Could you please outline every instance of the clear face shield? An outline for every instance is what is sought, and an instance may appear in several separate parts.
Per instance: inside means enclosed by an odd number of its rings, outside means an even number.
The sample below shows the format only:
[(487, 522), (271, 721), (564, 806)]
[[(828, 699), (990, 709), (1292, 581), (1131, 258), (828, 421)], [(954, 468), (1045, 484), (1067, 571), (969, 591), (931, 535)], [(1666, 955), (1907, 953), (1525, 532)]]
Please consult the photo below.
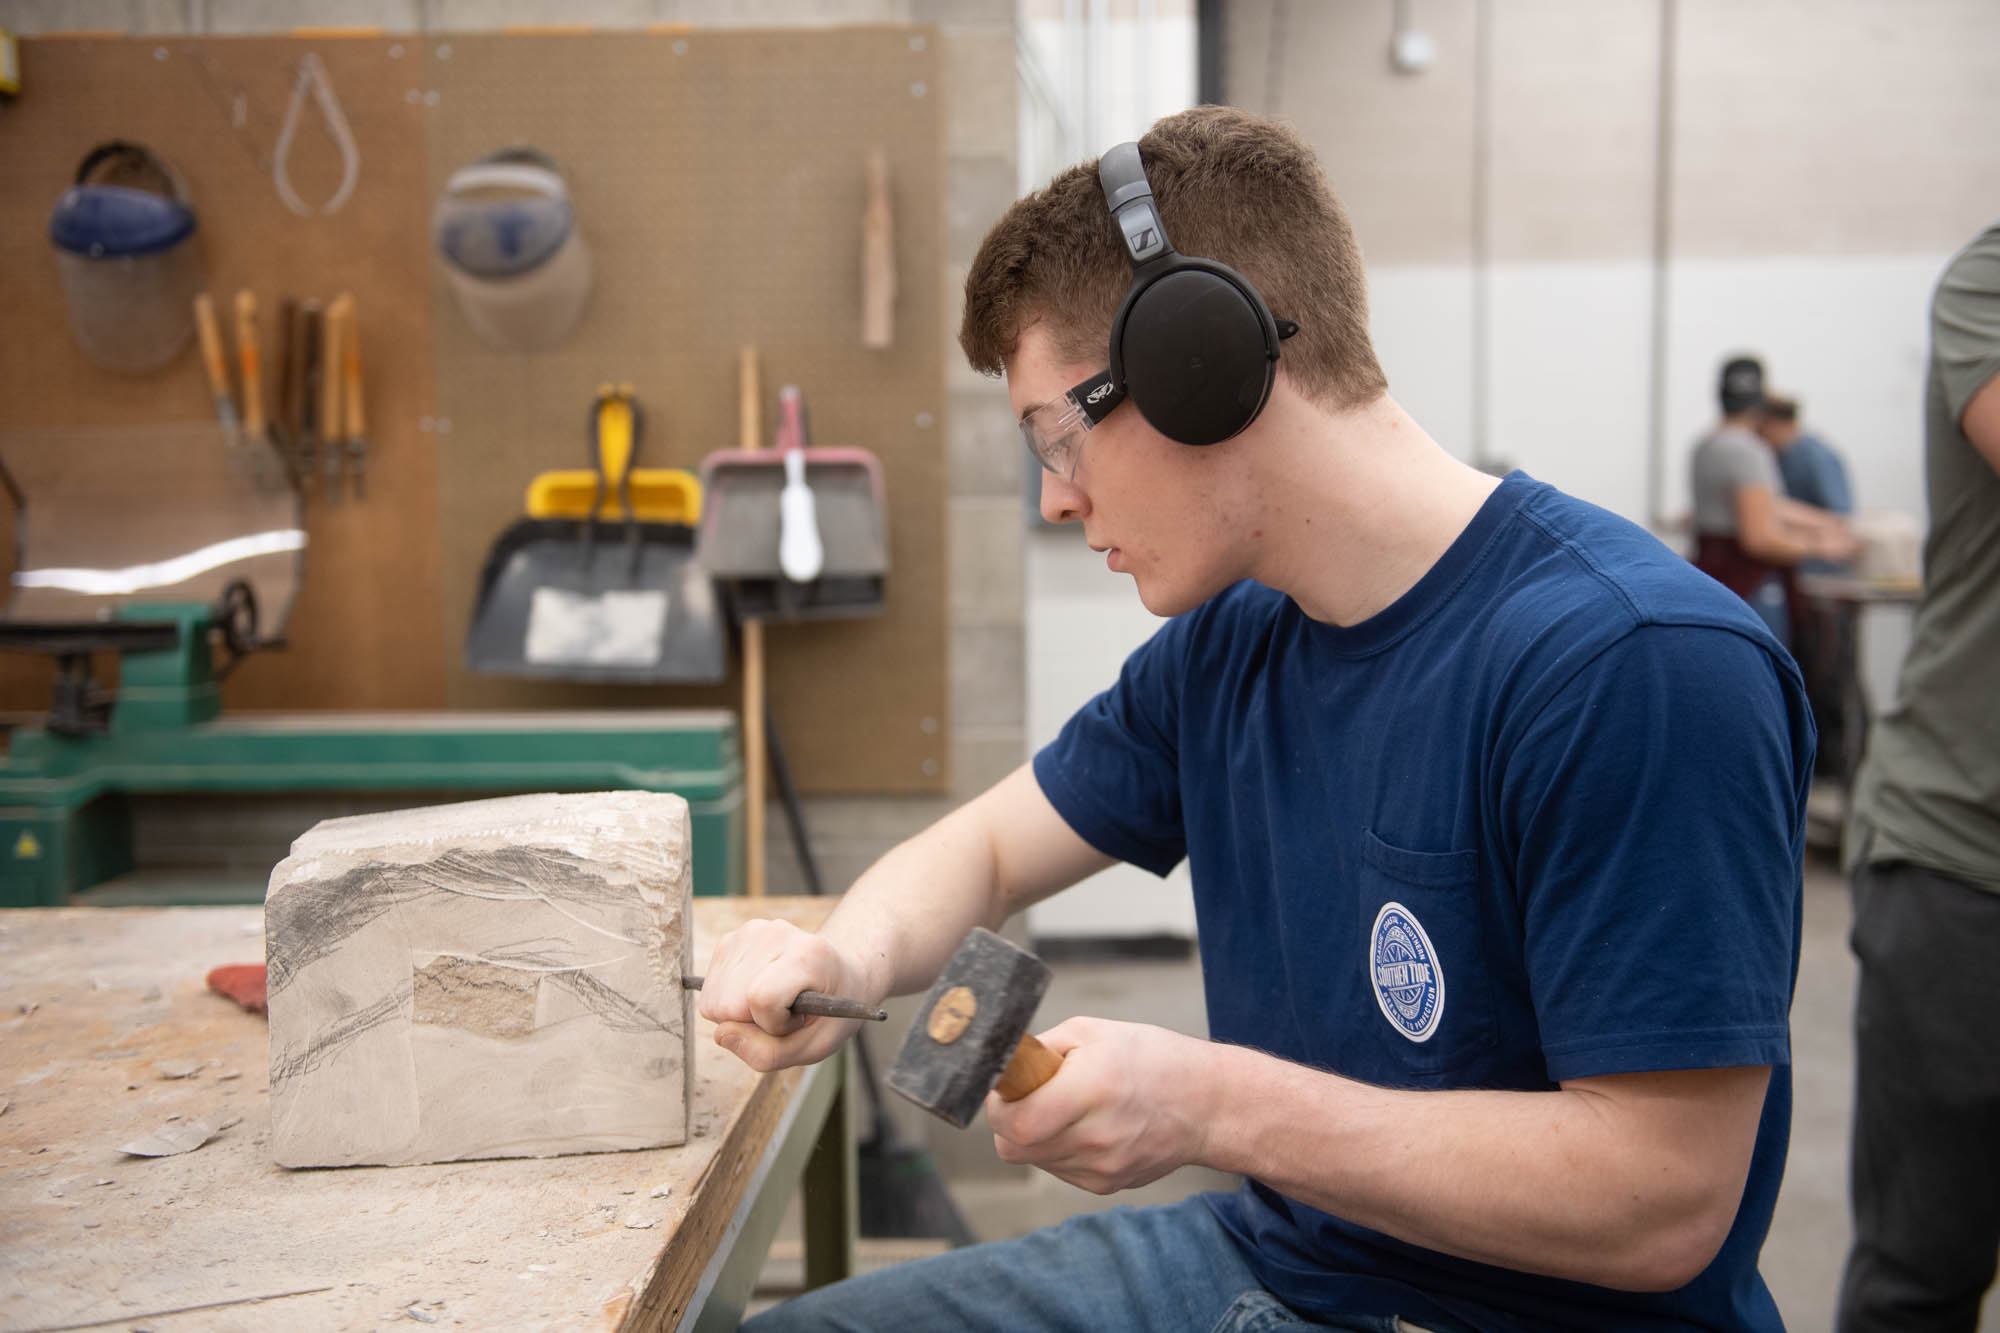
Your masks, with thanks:
[(1027, 448), (1044, 469), (1065, 480), (1073, 480), (1086, 434), (1125, 399), (1126, 389), (1114, 382), (1108, 369), (1068, 390), (1061, 398), (1039, 405), (1022, 415), (1019, 424)]

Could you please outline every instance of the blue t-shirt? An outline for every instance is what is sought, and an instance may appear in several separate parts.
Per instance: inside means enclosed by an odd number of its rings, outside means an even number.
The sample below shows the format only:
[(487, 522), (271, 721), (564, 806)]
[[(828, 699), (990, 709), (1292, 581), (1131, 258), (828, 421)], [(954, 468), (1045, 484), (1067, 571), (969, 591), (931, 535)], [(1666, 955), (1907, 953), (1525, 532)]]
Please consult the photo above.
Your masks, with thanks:
[(1487, 1266), (1406, 1243), (1291, 1200), (1254, 1180), (1214, 1204), (1271, 1291), (1300, 1310), (1455, 1317), (1477, 1329), (1781, 1329), (1780, 1317), (1756, 1267), (1783, 1171), (1790, 1115), (1788, 1013), (1798, 961), (1805, 798), (1816, 738), (1797, 669), (1748, 606), (1634, 525), (1517, 473), (1507, 477), (1437, 564), (1392, 606), (1353, 628), (1314, 622), (1282, 593), (1244, 581), (1163, 627), (1034, 760), (1039, 784), (1069, 825), (1101, 852), (1163, 874), (1186, 856), (1192, 870), (1211, 1037), (1383, 1087), (1551, 1090), (1561, 1080), (1628, 1072), (1734, 1066), (1773, 1066), (1745, 1194), (1732, 1232), (1708, 1270), (1674, 1293), (1630, 1293)]
[(1802, 434), (1778, 454), (1778, 465), (1784, 489), (1789, 497), (1833, 513), (1846, 514), (1853, 510), (1846, 469), (1835, 452), (1815, 436)]

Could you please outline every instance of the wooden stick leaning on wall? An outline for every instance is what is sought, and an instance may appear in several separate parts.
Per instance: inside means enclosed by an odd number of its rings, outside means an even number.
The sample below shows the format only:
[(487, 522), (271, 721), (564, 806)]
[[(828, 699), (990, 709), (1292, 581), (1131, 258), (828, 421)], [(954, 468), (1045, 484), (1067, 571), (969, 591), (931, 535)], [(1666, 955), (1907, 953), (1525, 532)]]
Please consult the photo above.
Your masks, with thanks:
[[(766, 767), (764, 649), (762, 621), (746, 617), (740, 624), (743, 677), (742, 723), (745, 788), (745, 890), (748, 897), (763, 897), (766, 887), (764, 839)], [(761, 395), (756, 348), (745, 346), (740, 351), (739, 447), (745, 451), (761, 448)]]
[(868, 153), (864, 162), (866, 205), (863, 216), (862, 272), (863, 276), (861, 338), (862, 346), (875, 351), (893, 346), (896, 284), (893, 241), (893, 218), (890, 195), (889, 170), (886, 154), (879, 146)]

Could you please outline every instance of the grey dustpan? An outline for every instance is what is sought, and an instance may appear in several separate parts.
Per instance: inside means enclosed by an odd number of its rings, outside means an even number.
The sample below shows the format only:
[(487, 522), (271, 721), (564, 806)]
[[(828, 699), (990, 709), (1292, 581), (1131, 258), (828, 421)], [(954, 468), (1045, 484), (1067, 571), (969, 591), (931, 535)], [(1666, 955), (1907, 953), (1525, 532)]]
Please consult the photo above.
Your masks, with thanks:
[[(522, 519), (503, 533), (486, 560), (466, 648), (469, 668), (485, 674), (587, 682), (660, 683), (715, 683), (726, 675), (725, 630), (713, 583), (695, 557), (695, 529), (687, 523), (638, 518), (631, 499), (632, 460), (637, 450), (641, 417), (628, 389), (601, 388), (592, 419), (598, 482), (580, 517)], [(606, 492), (616, 493), (618, 519), (603, 519)]]

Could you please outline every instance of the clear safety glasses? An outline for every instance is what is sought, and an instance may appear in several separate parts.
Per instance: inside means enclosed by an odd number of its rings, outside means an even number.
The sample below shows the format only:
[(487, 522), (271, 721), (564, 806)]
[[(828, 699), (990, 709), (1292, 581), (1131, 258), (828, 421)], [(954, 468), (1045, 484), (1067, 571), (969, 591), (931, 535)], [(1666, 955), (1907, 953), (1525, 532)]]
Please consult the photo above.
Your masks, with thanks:
[(1066, 480), (1073, 479), (1087, 433), (1123, 401), (1127, 390), (1114, 382), (1108, 369), (1068, 390), (1062, 398), (1040, 405), (1023, 414), (1019, 423), (1027, 448), (1044, 469)]

